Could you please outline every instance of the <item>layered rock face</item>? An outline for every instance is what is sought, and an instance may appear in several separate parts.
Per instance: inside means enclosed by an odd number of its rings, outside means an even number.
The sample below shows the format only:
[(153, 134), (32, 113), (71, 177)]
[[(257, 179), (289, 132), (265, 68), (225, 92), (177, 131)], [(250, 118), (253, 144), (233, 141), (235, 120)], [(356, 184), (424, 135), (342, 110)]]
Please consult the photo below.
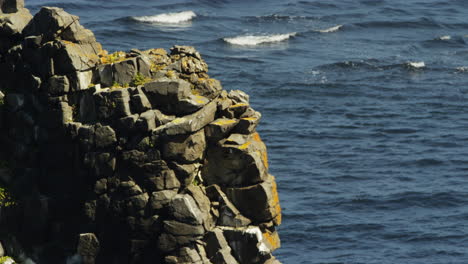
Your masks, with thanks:
[(39, 263), (62, 263), (71, 258), (87, 263), (278, 263), (270, 253), (281, 245), (275, 227), (281, 223), (281, 214), (275, 180), (268, 172), (268, 159), (265, 145), (256, 131), (261, 115), (250, 107), (248, 95), (240, 91), (224, 91), (219, 82), (207, 75), (208, 67), (194, 47), (174, 46), (169, 53), (162, 49), (107, 53), (96, 40), (92, 32), (82, 27), (78, 18), (59, 8), (44, 7), (33, 18), (21, 1), (0, 0), (1, 11), (0, 20), (0, 158), (4, 161), (0, 167), (0, 180), (12, 194), (15, 203), (0, 210), (0, 240), (7, 254), (17, 256), (22, 251)]

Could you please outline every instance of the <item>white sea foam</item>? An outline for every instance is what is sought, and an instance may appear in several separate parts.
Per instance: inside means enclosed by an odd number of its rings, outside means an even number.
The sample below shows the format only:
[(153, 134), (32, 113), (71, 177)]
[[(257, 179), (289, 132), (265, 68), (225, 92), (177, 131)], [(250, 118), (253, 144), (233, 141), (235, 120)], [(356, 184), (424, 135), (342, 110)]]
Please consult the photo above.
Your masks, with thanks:
[(193, 11), (182, 11), (184, 12), (170, 13), (165, 13), (152, 16), (147, 16), (133, 17), (133, 20), (134, 19), (141, 22), (152, 23), (173, 24), (175, 24), (182, 23), (190, 21), (197, 16), (196, 15)]
[(458, 67), (455, 69), (459, 72), (468, 72), (468, 66), (460, 66), (462, 67)]
[(441, 36), (437, 38), (435, 39), (437, 40), (450, 40), (451, 38), (451, 36), (447, 35), (443, 35), (445, 36)]
[(228, 43), (235, 45), (248, 46), (253, 46), (268, 43), (272, 43), (284, 41), (296, 35), (296, 31), (292, 33), (283, 34), (263, 35), (250, 35), (240, 36), (229, 38), (224, 38), (223, 40)]
[(317, 31), (321, 33), (328, 33), (335, 32), (339, 30), (344, 26), (342, 25), (336, 25), (338, 26), (334, 26), (326, 29), (318, 30)]
[(420, 62), (407, 62), (406, 65), (411, 68), (417, 68), (415, 69), (424, 68), (426, 66), (424, 62), (422, 61)]

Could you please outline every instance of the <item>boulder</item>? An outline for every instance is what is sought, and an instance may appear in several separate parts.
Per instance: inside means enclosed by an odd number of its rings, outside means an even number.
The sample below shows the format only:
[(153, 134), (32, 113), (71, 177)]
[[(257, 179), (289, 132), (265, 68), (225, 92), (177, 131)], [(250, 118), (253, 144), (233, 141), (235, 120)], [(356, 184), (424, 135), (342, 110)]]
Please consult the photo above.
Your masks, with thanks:
[(137, 63), (135, 58), (131, 58), (129, 59), (123, 60), (123, 61), (112, 64), (113, 78), (113, 82), (117, 83), (123, 86), (127, 86), (131, 83), (137, 72)]
[(251, 220), (243, 216), (232, 202), (228, 198), (224, 192), (223, 192), (219, 186), (215, 185), (210, 185), (212, 186), (207, 187), (206, 191), (209, 198), (212, 202), (218, 204), (218, 214), (217, 225), (220, 226), (239, 227), (243, 227), (248, 226), (251, 222)]
[(99, 148), (103, 148), (111, 146), (117, 142), (117, 140), (115, 132), (110, 126), (105, 126), (97, 125), (96, 128), (95, 133), (95, 137), (96, 147)]
[(192, 225), (176, 221), (164, 221), (164, 228), (165, 232), (167, 232), (175, 236), (203, 236), (205, 232), (205, 231), (202, 225)]
[[(0, 37), (8, 37), (20, 35), (31, 20), (33, 18), (28, 9), (22, 8), (17, 11), (6, 14), (0, 15)], [(7, 43), (10, 41), (7, 39), (3, 40), (2, 38), (2, 42)], [(15, 2), (14, 1), (7, 1), (9, 2)], [(1, 44), (0, 47), (4, 47)]]
[(213, 101), (195, 113), (183, 117), (177, 118), (173, 120), (165, 125), (160, 127), (153, 132), (157, 134), (163, 133), (169, 136), (177, 135), (181, 135), (191, 133), (198, 131), (214, 120), (216, 112), (217, 107), (216, 102)]
[(61, 95), (66, 93), (69, 92), (70, 88), (70, 84), (68, 79), (67, 76), (53, 76), (49, 78), (49, 79), (47, 87), (48, 87), (48, 93), (52, 95)]
[(4, 13), (15, 13), (19, 11), (24, 8), (24, 0), (4, 0), (0, 1), (0, 11)]
[(172, 216), (177, 220), (184, 223), (195, 225), (199, 225), (203, 224), (203, 215), (195, 201), (190, 195), (186, 194), (179, 194), (174, 197), (169, 205), (169, 209)]
[(202, 170), (202, 176), (204, 181), (209, 185), (214, 184), (218, 184), (222, 186), (247, 186), (259, 183), (268, 177), (268, 162), (265, 145), (257, 134), (249, 135), (232, 134), (229, 138), (221, 141), (219, 145), (208, 148), (207, 155), (207, 162)]
[(277, 225), (281, 225), (281, 209), (278, 196), (276, 183), (273, 176), (270, 176), (266, 181), (252, 186), (236, 188), (226, 188), (226, 195), (240, 211), (243, 214), (255, 222), (258, 223), (273, 221)]
[(153, 192), (150, 197), (150, 205), (153, 210), (159, 210), (163, 208), (171, 202), (174, 197), (177, 193), (176, 191), (170, 190), (162, 190), (164, 191)]
[(85, 233), (79, 235), (79, 240), (78, 245), (77, 252), (82, 258), (82, 263), (85, 264), (93, 264), (95, 263), (95, 259), (97, 256), (99, 252), (100, 248), (100, 244), (95, 234), (91, 233)]
[(240, 229), (238, 228), (223, 228), (223, 233), (228, 243), (232, 250), (233, 256), (241, 263), (251, 264), (258, 263), (263, 263), (271, 257), (271, 251), (264, 242), (263, 236), (261, 231), (259, 227), (252, 226)]
[(205, 133), (208, 140), (213, 141), (218, 141), (226, 137), (231, 130), (235, 127), (236, 127), (239, 122), (240, 121), (236, 119), (220, 118), (219, 118), (209, 124), (205, 127)]
[(171, 160), (179, 162), (183, 164), (192, 163), (199, 161), (203, 158), (206, 146), (204, 131), (200, 129), (200, 131), (194, 134), (176, 136), (170, 137), (163, 145), (162, 152), (164, 160)]
[(181, 79), (176, 79), (163, 78), (144, 84), (144, 90), (151, 104), (167, 114), (177, 114), (181, 115), (193, 113), (207, 104), (209, 100), (203, 97), (194, 95), (191, 92), (191, 84)]
[(231, 249), (223, 234), (222, 230), (216, 227), (214, 230), (207, 232), (203, 240), (206, 244), (206, 251), (207, 255), (213, 263), (226, 264), (234, 264), (238, 263), (236, 259), (231, 255)]

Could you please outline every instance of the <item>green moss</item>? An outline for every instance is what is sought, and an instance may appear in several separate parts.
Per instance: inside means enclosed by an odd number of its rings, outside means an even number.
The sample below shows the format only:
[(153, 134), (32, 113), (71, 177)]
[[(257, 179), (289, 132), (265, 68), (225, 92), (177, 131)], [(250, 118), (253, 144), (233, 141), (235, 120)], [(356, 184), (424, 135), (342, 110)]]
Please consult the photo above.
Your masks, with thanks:
[(134, 87), (145, 84), (146, 83), (150, 81), (151, 81), (151, 79), (145, 76), (139, 72), (138, 72), (131, 81), (130, 86)]

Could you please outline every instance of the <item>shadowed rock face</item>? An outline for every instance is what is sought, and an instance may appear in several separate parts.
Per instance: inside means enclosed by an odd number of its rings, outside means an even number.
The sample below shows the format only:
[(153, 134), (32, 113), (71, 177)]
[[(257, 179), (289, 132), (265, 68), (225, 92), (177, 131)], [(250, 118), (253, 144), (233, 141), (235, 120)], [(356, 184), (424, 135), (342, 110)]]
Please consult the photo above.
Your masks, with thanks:
[(256, 130), (261, 115), (250, 107), (248, 95), (240, 91), (225, 92), (219, 82), (207, 76), (208, 67), (194, 47), (174, 46), (169, 53), (162, 49), (142, 51), (119, 52), (109, 55), (96, 40), (92, 32), (81, 26), (78, 18), (59, 8), (44, 7), (33, 18), (21, 1), (0, 0), (0, 6), (3, 13), (0, 17), (0, 134), (0, 157), (5, 165), (0, 170), (0, 181), (12, 194), (16, 203), (0, 210), (0, 240), (8, 254), (16, 256), (22, 251), (39, 263), (64, 263), (65, 259), (72, 257), (86, 263), (278, 263), (270, 253), (281, 245), (275, 227), (281, 223), (281, 211), (274, 177), (269, 174), (266, 148)]

